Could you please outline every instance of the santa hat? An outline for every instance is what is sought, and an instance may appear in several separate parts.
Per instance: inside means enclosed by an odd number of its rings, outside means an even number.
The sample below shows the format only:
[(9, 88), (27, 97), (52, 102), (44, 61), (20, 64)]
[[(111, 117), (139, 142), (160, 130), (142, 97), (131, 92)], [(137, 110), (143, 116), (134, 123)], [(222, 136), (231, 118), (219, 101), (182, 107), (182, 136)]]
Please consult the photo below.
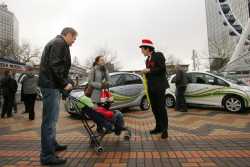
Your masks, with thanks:
[(144, 46), (150, 47), (154, 48), (153, 42), (149, 39), (142, 39), (142, 42), (140, 46), (139, 45), (140, 48)]

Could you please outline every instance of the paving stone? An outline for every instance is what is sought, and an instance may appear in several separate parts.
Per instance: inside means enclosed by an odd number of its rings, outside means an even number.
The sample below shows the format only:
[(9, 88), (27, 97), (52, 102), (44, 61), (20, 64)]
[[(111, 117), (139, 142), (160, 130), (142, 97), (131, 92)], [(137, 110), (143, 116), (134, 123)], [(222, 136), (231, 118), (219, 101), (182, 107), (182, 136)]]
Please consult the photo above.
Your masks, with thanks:
[[(124, 141), (122, 136), (116, 136), (112, 134), (105, 136), (101, 143), (104, 149), (103, 153), (96, 153), (94, 149), (90, 147), (88, 135), (83, 128), (80, 120), (71, 117), (65, 112), (61, 112), (57, 130), (57, 138), (60, 143), (68, 145), (68, 149), (58, 155), (68, 159), (67, 164), (61, 166), (78, 167), (126, 167), (124, 166), (133, 167), (159, 167), (163, 166), (172, 167), (197, 166), (208, 167), (213, 166), (224, 167), (239, 166), (245, 167), (250, 166), (250, 116), (249, 112), (245, 114), (230, 114), (212, 109), (194, 109), (189, 109), (189, 113), (179, 114), (170, 109), (168, 111), (170, 125), (169, 132), (169, 138), (166, 140), (162, 140), (159, 135), (150, 135), (149, 130), (153, 129), (154, 125), (154, 119), (151, 112), (138, 111), (138, 109), (131, 110), (123, 114), (126, 124), (132, 131), (132, 136), (130, 141)], [(41, 102), (38, 101), (36, 105), (36, 121), (29, 121), (27, 116), (20, 113), (14, 115), (14, 117), (9, 119), (0, 119), (0, 166), (7, 166), (11, 167), (18, 166), (40, 166), (40, 161), (39, 157), (40, 151), (40, 135), (41, 115), (42, 111)], [(18, 105), (19, 111), (22, 111), (23, 105)], [(64, 110), (62, 101), (60, 110)]]

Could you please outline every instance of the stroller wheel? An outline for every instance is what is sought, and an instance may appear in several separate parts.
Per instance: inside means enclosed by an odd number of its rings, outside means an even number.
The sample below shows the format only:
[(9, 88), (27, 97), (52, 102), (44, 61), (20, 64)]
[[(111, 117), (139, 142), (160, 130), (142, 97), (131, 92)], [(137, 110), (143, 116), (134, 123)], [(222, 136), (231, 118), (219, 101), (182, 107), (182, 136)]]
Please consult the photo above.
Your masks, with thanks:
[(124, 140), (129, 141), (131, 136), (127, 134), (127, 135), (124, 136)]
[(95, 145), (95, 141), (94, 140), (90, 140), (89, 145), (90, 143), (90, 147), (94, 147)]
[(100, 153), (104, 151), (103, 147), (99, 146), (100, 147), (96, 147), (95, 151), (96, 149), (96, 152)]
[(119, 136), (121, 133), (121, 131), (119, 131), (115, 130), (115, 135)]
[(131, 136), (131, 131), (127, 129), (126, 128), (126, 132), (124, 136), (124, 140), (128, 140), (126, 141), (130, 140)]

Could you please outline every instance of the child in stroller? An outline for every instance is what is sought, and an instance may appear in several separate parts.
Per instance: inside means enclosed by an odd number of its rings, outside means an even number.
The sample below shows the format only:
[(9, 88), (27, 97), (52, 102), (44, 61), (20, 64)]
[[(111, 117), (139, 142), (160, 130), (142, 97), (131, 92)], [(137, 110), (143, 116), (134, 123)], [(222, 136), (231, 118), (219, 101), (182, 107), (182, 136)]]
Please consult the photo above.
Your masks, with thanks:
[(115, 132), (116, 135), (120, 135), (122, 130), (124, 130), (124, 123), (123, 114), (119, 111), (110, 111), (109, 109), (111, 104), (110, 103), (110, 102), (99, 103), (96, 107), (88, 96), (81, 96), (79, 99), (78, 107), (81, 109), (83, 115), (84, 114), (85, 114), (99, 126), (99, 127), (104, 128), (104, 133), (108, 133)]
[[(69, 95), (68, 97), (72, 104), (75, 110), (76, 111), (80, 114), (82, 121), (83, 125), (90, 137), (90, 142), (91, 146), (94, 146), (97, 152), (102, 152), (103, 148), (100, 143), (103, 138), (105, 135), (113, 132), (117, 135), (120, 135), (122, 131), (126, 131), (128, 133), (125, 133), (124, 138), (125, 140), (129, 140), (131, 135), (131, 131), (127, 128), (126, 128), (124, 123), (123, 114), (119, 111), (112, 111), (109, 109), (111, 105), (111, 103), (109, 102), (101, 103), (96, 106), (93, 104), (92, 100), (88, 97), (83, 95), (77, 98)], [(90, 126), (88, 120), (88, 118), (94, 121), (96, 124), (104, 129), (104, 133), (94, 133), (92, 129), (95, 126)]]

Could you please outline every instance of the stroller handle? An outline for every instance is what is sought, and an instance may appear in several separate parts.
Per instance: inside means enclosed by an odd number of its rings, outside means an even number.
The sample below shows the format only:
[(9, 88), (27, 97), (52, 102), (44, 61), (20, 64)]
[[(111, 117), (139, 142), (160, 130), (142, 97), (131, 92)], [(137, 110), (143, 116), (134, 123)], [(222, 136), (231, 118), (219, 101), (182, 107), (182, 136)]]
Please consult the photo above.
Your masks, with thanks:
[(69, 98), (68, 99), (81, 104), (83, 105), (87, 105), (85, 104), (81, 101), (79, 101), (81, 100), (71, 95), (70, 94), (71, 91), (69, 91), (61, 90), (62, 96), (67, 97), (65, 98)]
[(80, 100), (75, 97), (70, 95), (71, 91), (60, 90), (62, 91), (60, 91), (62, 95), (63, 96), (67, 98), (71, 99), (75, 101), (80, 102)]

